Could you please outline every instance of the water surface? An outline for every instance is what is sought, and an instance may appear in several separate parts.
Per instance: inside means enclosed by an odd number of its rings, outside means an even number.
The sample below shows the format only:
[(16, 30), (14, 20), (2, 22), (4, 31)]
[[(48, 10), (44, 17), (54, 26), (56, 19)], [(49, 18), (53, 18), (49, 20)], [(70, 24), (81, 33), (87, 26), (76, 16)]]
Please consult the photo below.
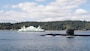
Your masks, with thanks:
[[(21, 32), (13, 31), (3, 30), (5, 31), (1, 30), (0, 33), (0, 51), (90, 51), (90, 37), (89, 36), (87, 37), (79, 37), (79, 36), (72, 38), (67, 38), (64, 36), (57, 36), (55, 37), (49, 36), (43, 37), (45, 36), (41, 36), (39, 35), (50, 33), (61, 33), (65, 34), (65, 31), (52, 31), (38, 32)], [(75, 34), (90, 34), (90, 31), (75, 31)]]

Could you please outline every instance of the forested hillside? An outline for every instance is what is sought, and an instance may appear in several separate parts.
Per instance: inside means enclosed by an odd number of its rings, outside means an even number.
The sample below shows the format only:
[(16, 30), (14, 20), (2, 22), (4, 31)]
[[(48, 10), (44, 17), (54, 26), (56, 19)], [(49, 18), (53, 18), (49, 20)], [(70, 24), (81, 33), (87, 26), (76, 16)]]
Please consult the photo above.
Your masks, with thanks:
[(77, 30), (90, 30), (90, 22), (84, 21), (55, 21), (51, 22), (26, 22), (12, 23), (0, 23), (0, 30), (12, 30), (10, 29), (15, 30), (19, 29), (23, 26), (27, 26), (25, 27), (31, 26), (35, 26), (36, 27), (40, 25), (40, 26), (46, 30), (64, 30), (70, 28)]

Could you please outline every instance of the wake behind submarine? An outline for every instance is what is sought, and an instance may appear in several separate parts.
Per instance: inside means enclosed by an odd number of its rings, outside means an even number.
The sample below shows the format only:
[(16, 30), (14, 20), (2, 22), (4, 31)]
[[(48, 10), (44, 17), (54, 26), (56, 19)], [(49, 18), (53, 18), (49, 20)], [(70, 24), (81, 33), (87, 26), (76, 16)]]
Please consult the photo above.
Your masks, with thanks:
[(53, 33), (41, 35), (39, 36), (48, 36), (46, 35), (54, 36), (67, 36), (67, 38), (71, 38), (77, 36), (90, 36), (90, 35), (84, 35), (78, 34), (74, 34), (74, 29), (67, 29), (66, 34), (55, 34)]

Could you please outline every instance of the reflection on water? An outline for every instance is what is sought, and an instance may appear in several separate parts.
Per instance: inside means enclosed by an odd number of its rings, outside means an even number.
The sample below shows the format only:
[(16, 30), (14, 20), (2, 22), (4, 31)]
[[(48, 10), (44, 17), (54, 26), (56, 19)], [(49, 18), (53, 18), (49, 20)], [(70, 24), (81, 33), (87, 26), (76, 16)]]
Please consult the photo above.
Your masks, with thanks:
[[(10, 31), (0, 31), (0, 51), (90, 51), (90, 37), (80, 37), (78, 36), (74, 38), (67, 38), (64, 36), (51, 37), (51, 36), (46, 37), (40, 36), (40, 35), (48, 33), (64, 33), (65, 35), (65, 31), (53, 31), (39, 32), (24, 32)], [(90, 32), (90, 31), (76, 31), (76, 33), (82, 34), (86, 33), (84, 34), (89, 34)]]

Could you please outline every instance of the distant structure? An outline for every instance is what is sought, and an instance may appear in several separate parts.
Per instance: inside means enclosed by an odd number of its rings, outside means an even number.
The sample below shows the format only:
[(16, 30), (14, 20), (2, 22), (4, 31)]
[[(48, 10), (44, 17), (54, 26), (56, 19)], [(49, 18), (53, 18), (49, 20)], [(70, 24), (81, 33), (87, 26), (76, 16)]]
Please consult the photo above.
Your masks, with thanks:
[(22, 29), (18, 29), (18, 31), (25, 32), (39, 32), (46, 31), (39, 26), (37, 28), (33, 26), (26, 27), (24, 26), (22, 27), (20, 28)]

